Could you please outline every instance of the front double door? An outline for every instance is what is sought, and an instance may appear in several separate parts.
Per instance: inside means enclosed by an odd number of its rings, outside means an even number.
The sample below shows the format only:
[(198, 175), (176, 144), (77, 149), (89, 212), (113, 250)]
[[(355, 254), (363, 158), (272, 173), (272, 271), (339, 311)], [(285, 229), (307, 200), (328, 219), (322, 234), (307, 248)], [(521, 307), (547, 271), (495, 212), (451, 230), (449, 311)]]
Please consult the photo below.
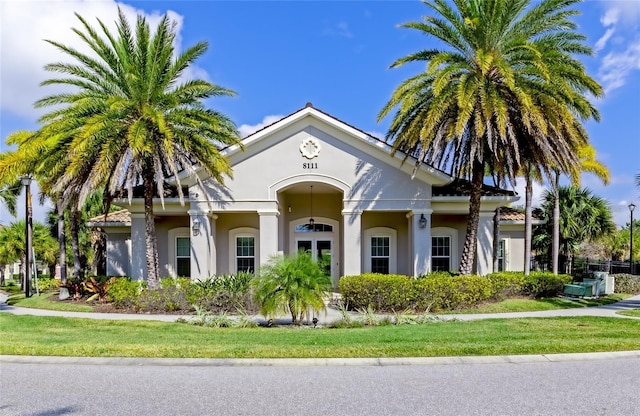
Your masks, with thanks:
[(319, 262), (328, 276), (333, 276), (332, 269), (333, 262), (332, 259), (332, 240), (320, 238), (301, 238), (296, 241), (298, 251), (302, 250), (311, 254), (313, 260)]

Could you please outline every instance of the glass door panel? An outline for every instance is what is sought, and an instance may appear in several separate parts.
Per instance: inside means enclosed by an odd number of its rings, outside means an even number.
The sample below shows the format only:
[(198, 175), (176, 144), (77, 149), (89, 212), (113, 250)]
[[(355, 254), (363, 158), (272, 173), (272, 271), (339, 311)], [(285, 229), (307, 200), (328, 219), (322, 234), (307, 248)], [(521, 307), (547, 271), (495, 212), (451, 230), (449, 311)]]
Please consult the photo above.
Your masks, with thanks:
[(316, 240), (316, 259), (324, 270), (326, 275), (331, 276), (332, 257), (331, 240)]

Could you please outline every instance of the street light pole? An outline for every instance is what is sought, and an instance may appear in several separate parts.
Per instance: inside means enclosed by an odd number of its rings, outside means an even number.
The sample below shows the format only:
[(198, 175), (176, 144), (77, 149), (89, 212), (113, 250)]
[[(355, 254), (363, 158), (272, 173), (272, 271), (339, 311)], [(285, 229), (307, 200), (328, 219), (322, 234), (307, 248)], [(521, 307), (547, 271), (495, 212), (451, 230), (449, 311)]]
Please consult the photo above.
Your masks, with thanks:
[(635, 208), (635, 204), (631, 203), (628, 207), (630, 211), (630, 274), (632, 275), (634, 274), (633, 253), (633, 212)]
[(25, 188), (25, 204), (26, 218), (25, 225), (26, 223), (25, 232), (25, 282), (24, 287), (25, 293), (25, 297), (31, 297), (31, 280), (30, 267), (32, 248), (32, 214), (31, 199), (30, 184), (32, 179), (31, 176), (25, 176), (20, 179)]

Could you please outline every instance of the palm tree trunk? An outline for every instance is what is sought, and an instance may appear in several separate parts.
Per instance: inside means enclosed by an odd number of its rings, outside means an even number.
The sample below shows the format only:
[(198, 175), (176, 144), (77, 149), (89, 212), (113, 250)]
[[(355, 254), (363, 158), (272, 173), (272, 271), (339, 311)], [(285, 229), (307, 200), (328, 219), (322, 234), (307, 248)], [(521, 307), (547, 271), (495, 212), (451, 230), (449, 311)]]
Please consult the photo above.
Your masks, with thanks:
[(59, 257), (60, 277), (62, 285), (67, 283), (67, 273), (66, 250), (66, 237), (64, 217), (64, 213), (65, 211), (62, 205), (61, 201), (58, 201), (57, 207), (58, 217), (58, 225), (57, 223), (58, 231)]
[(70, 216), (70, 225), (72, 241), (72, 245), (74, 268), (73, 274), (75, 278), (82, 277), (82, 270), (80, 258), (79, 233), (80, 212), (76, 208), (72, 208)]
[(465, 243), (463, 249), (460, 265), (460, 274), (465, 275), (469, 275), (473, 273), (476, 260), (477, 238), (480, 209), (480, 204), (484, 171), (482, 163), (475, 161), (473, 165), (469, 206), (469, 215), (467, 227)]
[(526, 174), (525, 199), (525, 228), (524, 251), (524, 275), (527, 276), (530, 274), (531, 253), (532, 227), (532, 192), (533, 194), (532, 185), (532, 179), (530, 174)]
[(493, 267), (493, 272), (495, 273), (499, 271), (499, 261), (498, 254), (499, 256), (500, 236), (500, 227), (501, 213), (501, 209), (499, 206), (495, 211), (493, 222)]
[(553, 189), (554, 200), (553, 215), (552, 245), (552, 270), (553, 274), (557, 275), (558, 273), (559, 241), (559, 220), (560, 216), (559, 197), (559, 173), (557, 170), (555, 173), (555, 183)]
[(146, 257), (147, 284), (150, 289), (157, 289), (159, 286), (158, 263), (157, 240), (155, 230), (155, 224), (153, 212), (154, 175), (152, 169), (146, 169), (143, 179), (144, 193), (145, 227)]

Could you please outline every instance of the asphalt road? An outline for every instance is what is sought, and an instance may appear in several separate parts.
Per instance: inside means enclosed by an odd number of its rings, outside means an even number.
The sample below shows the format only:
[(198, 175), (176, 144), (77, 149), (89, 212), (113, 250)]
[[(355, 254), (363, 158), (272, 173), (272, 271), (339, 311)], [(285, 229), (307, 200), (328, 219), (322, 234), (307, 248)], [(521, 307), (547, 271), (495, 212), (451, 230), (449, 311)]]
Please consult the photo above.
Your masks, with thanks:
[(307, 415), (640, 415), (640, 358), (627, 358), (553, 362), (544, 361), (517, 363), (438, 364), (399, 366), (230, 366), (214, 366), (158, 365), (152, 362), (135, 365), (97, 365), (58, 363), (0, 363), (0, 415), (276, 415), (280, 416)]

